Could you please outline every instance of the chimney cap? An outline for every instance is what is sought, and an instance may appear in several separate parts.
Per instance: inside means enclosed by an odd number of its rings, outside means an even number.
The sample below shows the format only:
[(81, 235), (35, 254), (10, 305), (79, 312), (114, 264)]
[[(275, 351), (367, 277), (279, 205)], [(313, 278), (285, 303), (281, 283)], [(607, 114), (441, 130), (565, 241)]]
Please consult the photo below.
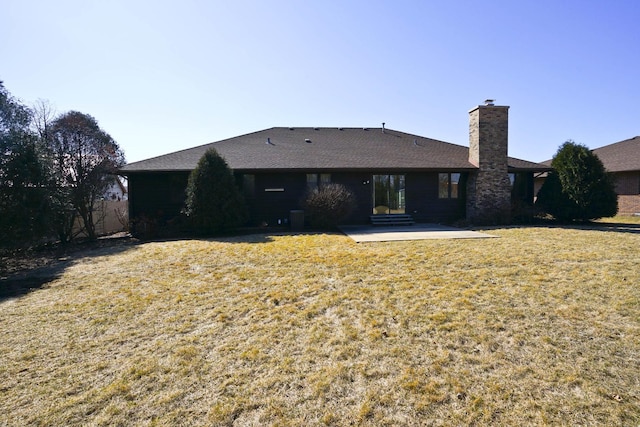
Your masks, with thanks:
[(495, 100), (493, 99), (487, 99), (484, 101), (486, 106), (494, 106), (494, 104)]

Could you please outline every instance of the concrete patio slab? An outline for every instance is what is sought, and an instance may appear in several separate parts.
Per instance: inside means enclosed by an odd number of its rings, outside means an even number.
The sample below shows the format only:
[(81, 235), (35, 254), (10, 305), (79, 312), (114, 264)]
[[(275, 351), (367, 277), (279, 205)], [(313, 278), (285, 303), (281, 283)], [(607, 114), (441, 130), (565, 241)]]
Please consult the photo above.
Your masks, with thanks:
[(343, 226), (339, 227), (341, 231), (358, 243), (369, 242), (399, 241), (414, 240), (441, 239), (458, 239), (481, 238), (493, 238), (498, 237), (470, 230), (466, 230), (437, 224), (415, 224), (410, 226), (375, 226), (365, 225)]

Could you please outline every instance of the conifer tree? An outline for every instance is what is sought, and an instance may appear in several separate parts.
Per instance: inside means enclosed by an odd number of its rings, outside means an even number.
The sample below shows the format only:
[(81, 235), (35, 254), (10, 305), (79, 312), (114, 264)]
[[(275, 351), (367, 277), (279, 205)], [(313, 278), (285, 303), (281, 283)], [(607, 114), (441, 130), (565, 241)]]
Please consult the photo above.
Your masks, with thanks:
[(618, 209), (617, 196), (612, 178), (605, 169), (600, 159), (584, 145), (577, 144), (572, 141), (567, 141), (559, 149), (553, 159), (551, 164), (553, 168), (539, 192), (536, 204), (560, 221), (586, 221), (615, 215)]
[(207, 235), (217, 234), (231, 231), (244, 224), (248, 218), (247, 208), (243, 197), (236, 184), (234, 176), (225, 160), (212, 148), (207, 151), (199, 161), (197, 166), (190, 174), (186, 192), (186, 204), (184, 212), (188, 217), (191, 225), (196, 233)]

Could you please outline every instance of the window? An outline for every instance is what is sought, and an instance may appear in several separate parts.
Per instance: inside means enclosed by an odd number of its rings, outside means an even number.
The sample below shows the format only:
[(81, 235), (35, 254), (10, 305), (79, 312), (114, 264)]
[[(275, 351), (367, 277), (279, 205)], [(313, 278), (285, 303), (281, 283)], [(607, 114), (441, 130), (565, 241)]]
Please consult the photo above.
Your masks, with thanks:
[(318, 187), (318, 174), (308, 174), (306, 175), (307, 185), (307, 189), (310, 191)]
[(373, 175), (373, 214), (404, 214), (406, 208), (405, 187), (405, 175)]
[(331, 182), (331, 174), (319, 174), (313, 173), (311, 174), (306, 174), (307, 188), (308, 190), (312, 190), (318, 188), (318, 187)]
[(459, 189), (460, 173), (439, 173), (439, 198), (458, 198), (459, 194), (458, 187)]

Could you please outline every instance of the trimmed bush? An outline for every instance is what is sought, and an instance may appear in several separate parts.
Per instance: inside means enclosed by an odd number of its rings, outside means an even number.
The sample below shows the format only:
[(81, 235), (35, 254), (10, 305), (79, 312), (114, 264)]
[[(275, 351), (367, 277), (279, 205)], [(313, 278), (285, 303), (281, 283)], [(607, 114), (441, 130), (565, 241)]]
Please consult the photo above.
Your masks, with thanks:
[(237, 186), (232, 172), (223, 158), (212, 148), (207, 151), (199, 161), (197, 166), (190, 174), (186, 191), (186, 205), (184, 211), (194, 232), (205, 235), (219, 234), (232, 231), (247, 222), (248, 216), (247, 208), (243, 197)]
[(309, 217), (311, 226), (315, 228), (326, 229), (333, 229), (342, 221), (350, 215), (356, 207), (354, 194), (341, 184), (329, 183), (314, 189), (308, 193), (304, 203), (304, 207)]

